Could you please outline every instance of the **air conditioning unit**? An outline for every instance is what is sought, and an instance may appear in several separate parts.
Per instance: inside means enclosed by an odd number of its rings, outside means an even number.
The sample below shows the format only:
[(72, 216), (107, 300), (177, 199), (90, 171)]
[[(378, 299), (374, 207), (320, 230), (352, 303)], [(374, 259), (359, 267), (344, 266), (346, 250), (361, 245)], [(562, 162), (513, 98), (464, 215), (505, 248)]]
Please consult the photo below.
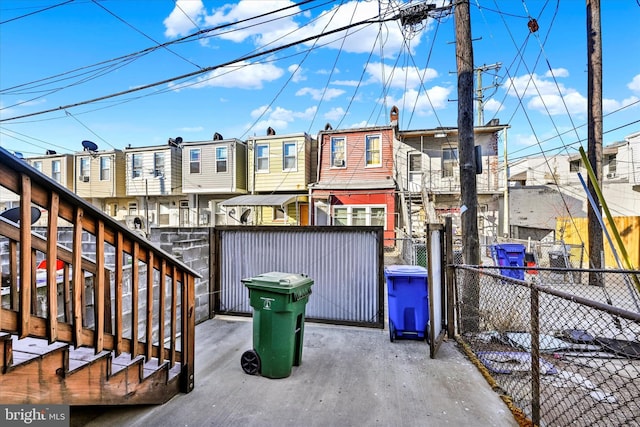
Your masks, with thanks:
[(609, 173), (605, 176), (608, 178), (616, 178), (616, 174), (615, 172), (613, 173)]
[(333, 163), (333, 166), (336, 167), (344, 167), (345, 165), (345, 161), (341, 159), (335, 159)]
[(90, 176), (86, 175), (84, 175), (80, 177), (80, 180), (83, 182), (89, 182), (90, 180)]

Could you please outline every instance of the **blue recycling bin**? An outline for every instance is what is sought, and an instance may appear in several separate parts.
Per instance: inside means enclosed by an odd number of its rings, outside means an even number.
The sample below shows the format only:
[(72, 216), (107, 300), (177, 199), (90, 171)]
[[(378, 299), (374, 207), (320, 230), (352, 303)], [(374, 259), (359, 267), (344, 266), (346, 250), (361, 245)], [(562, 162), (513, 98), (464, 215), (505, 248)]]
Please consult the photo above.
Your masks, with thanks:
[(385, 268), (384, 272), (387, 285), (388, 297), (389, 325), (390, 339), (392, 343), (398, 338), (408, 338), (428, 340), (429, 328), (428, 279), (428, 272), (425, 267), (413, 265), (392, 265)]
[(500, 269), (500, 274), (504, 276), (520, 280), (524, 280), (524, 272), (525, 246), (521, 244), (496, 244), (491, 246), (492, 256), (496, 265), (502, 267), (522, 267), (522, 269)]

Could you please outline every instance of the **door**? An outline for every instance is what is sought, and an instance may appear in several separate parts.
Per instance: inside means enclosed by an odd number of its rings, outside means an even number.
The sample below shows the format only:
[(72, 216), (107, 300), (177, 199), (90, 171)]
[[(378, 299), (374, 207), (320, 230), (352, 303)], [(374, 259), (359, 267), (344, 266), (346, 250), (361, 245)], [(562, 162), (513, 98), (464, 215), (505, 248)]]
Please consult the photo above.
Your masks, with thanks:
[(407, 187), (409, 191), (414, 192), (420, 192), (422, 187), (422, 153), (409, 153), (408, 158), (408, 183)]

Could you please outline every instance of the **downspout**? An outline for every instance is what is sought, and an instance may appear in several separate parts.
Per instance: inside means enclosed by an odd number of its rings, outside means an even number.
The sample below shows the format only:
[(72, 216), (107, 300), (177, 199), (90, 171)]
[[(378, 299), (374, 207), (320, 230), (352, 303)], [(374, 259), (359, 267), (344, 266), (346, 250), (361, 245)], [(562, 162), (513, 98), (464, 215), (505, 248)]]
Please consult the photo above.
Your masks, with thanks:
[(504, 169), (503, 173), (504, 179), (504, 217), (503, 232), (506, 238), (510, 236), (509, 217), (509, 196), (508, 173), (508, 165), (507, 142), (507, 128), (503, 128), (504, 136)]

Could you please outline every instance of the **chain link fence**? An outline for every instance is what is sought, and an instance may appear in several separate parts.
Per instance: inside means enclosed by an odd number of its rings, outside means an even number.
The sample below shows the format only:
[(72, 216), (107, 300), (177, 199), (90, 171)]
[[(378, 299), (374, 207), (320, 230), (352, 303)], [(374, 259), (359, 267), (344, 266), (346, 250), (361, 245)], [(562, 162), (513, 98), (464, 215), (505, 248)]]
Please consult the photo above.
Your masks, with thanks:
[[(524, 268), (524, 280), (515, 279), (513, 274), (506, 274), (509, 267), (475, 267), (455, 265), (456, 318), (459, 340), (486, 377), (501, 391), (514, 412), (541, 426), (640, 426), (640, 282), (640, 271), (556, 269), (546, 267)], [(589, 277), (596, 277), (598, 282), (590, 281)]]

